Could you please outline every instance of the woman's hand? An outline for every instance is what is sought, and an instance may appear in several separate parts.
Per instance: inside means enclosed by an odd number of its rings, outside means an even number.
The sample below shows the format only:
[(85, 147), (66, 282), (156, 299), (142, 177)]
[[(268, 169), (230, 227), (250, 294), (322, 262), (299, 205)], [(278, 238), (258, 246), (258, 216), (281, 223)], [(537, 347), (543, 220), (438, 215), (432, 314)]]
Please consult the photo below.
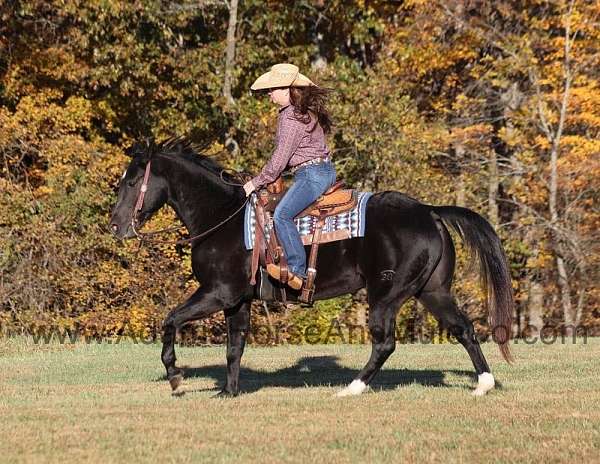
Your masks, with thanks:
[(255, 189), (255, 187), (251, 180), (249, 181), (245, 184), (244, 184), (243, 188), (247, 198)]

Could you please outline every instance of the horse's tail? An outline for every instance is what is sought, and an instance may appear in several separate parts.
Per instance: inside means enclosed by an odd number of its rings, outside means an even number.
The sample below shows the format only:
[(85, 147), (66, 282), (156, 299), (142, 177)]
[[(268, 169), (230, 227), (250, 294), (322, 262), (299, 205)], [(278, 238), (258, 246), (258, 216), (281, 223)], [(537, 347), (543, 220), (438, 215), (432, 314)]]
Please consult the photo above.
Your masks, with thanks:
[(509, 349), (509, 343), (512, 325), (512, 317), (515, 307), (510, 275), (505, 254), (500, 239), (489, 222), (481, 216), (473, 211), (466, 208), (446, 206), (432, 208), (443, 221), (452, 227), (459, 235), (472, 253), (472, 257), (478, 257), (480, 268), (481, 284), (487, 296), (486, 305), (488, 312), (488, 320), (492, 330), (493, 339), (498, 344), (502, 355), (507, 362), (512, 362), (512, 356)]

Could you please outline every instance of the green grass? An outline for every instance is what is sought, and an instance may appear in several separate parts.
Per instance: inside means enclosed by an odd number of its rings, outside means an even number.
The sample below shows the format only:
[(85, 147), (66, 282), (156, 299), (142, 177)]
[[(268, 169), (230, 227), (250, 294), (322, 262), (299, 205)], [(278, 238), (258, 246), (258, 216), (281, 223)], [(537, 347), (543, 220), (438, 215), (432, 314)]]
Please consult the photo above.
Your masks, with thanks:
[(0, 462), (140, 462), (329, 462), (597, 462), (600, 458), (600, 339), (578, 340), (577, 344), (512, 345), (517, 361), (512, 367), (502, 362), (495, 345), (484, 344), (484, 351), (501, 387), (480, 399), (469, 395), (474, 382), (471, 364), (462, 347), (453, 345), (399, 345), (368, 393), (359, 397), (335, 398), (333, 393), (349, 382), (368, 358), (370, 347), (356, 345), (248, 347), (242, 362), (241, 386), (245, 393), (235, 399), (214, 399), (215, 389), (224, 379), (224, 347), (178, 348), (179, 364), (189, 366), (185, 397), (172, 398), (160, 362), (160, 345), (113, 344), (35, 345), (29, 338), (0, 339)]

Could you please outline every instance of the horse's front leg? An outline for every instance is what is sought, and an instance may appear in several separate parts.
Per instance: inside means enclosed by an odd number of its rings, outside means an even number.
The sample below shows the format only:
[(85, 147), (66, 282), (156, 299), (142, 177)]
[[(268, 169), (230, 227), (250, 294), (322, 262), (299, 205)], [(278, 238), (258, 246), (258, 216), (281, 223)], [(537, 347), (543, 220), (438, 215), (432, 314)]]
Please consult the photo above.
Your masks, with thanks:
[(227, 329), (227, 378), (226, 383), (222, 390), (217, 396), (236, 396), (239, 392), (239, 383), (240, 363), (243, 353), (248, 332), (250, 328), (250, 302), (243, 302), (233, 308), (225, 310)]
[(202, 286), (185, 302), (177, 307), (170, 311), (163, 324), (163, 345), (161, 358), (166, 369), (167, 377), (171, 386), (173, 395), (180, 395), (184, 393), (180, 387), (183, 379), (183, 371), (176, 367), (175, 347), (174, 347), (177, 330), (184, 324), (188, 322), (205, 318), (223, 308), (223, 304), (216, 296), (216, 292), (212, 292)]

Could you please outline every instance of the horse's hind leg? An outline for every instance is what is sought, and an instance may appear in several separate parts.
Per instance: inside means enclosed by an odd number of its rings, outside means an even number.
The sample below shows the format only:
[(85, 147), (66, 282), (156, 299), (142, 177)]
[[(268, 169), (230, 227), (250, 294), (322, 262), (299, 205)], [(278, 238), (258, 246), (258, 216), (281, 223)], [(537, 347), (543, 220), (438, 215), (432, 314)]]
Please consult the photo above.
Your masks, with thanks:
[[(396, 317), (397, 311), (400, 307), (410, 296), (405, 293), (400, 293), (391, 298), (377, 298), (369, 296), (369, 329), (372, 340), (372, 349), (369, 361), (350, 385), (337, 393), (337, 396), (343, 396), (358, 395), (364, 392), (371, 381), (395, 349), (396, 339), (395, 341)], [(371, 288), (368, 291), (370, 295), (378, 293)]]
[(468, 353), (472, 361), (478, 376), (478, 384), (476, 388), (473, 392), (473, 395), (480, 396), (484, 395), (490, 390), (494, 388), (495, 382), (477, 339), (472, 322), (460, 311), (450, 290), (444, 287), (439, 287), (432, 291), (423, 291), (418, 297), (419, 301), (433, 314), (442, 326), (462, 344)]
[(239, 392), (239, 380), (240, 362), (244, 350), (246, 339), (250, 326), (250, 302), (243, 302), (233, 308), (225, 311), (227, 327), (227, 352), (226, 356), (227, 362), (227, 377), (226, 384), (218, 396), (236, 396)]

